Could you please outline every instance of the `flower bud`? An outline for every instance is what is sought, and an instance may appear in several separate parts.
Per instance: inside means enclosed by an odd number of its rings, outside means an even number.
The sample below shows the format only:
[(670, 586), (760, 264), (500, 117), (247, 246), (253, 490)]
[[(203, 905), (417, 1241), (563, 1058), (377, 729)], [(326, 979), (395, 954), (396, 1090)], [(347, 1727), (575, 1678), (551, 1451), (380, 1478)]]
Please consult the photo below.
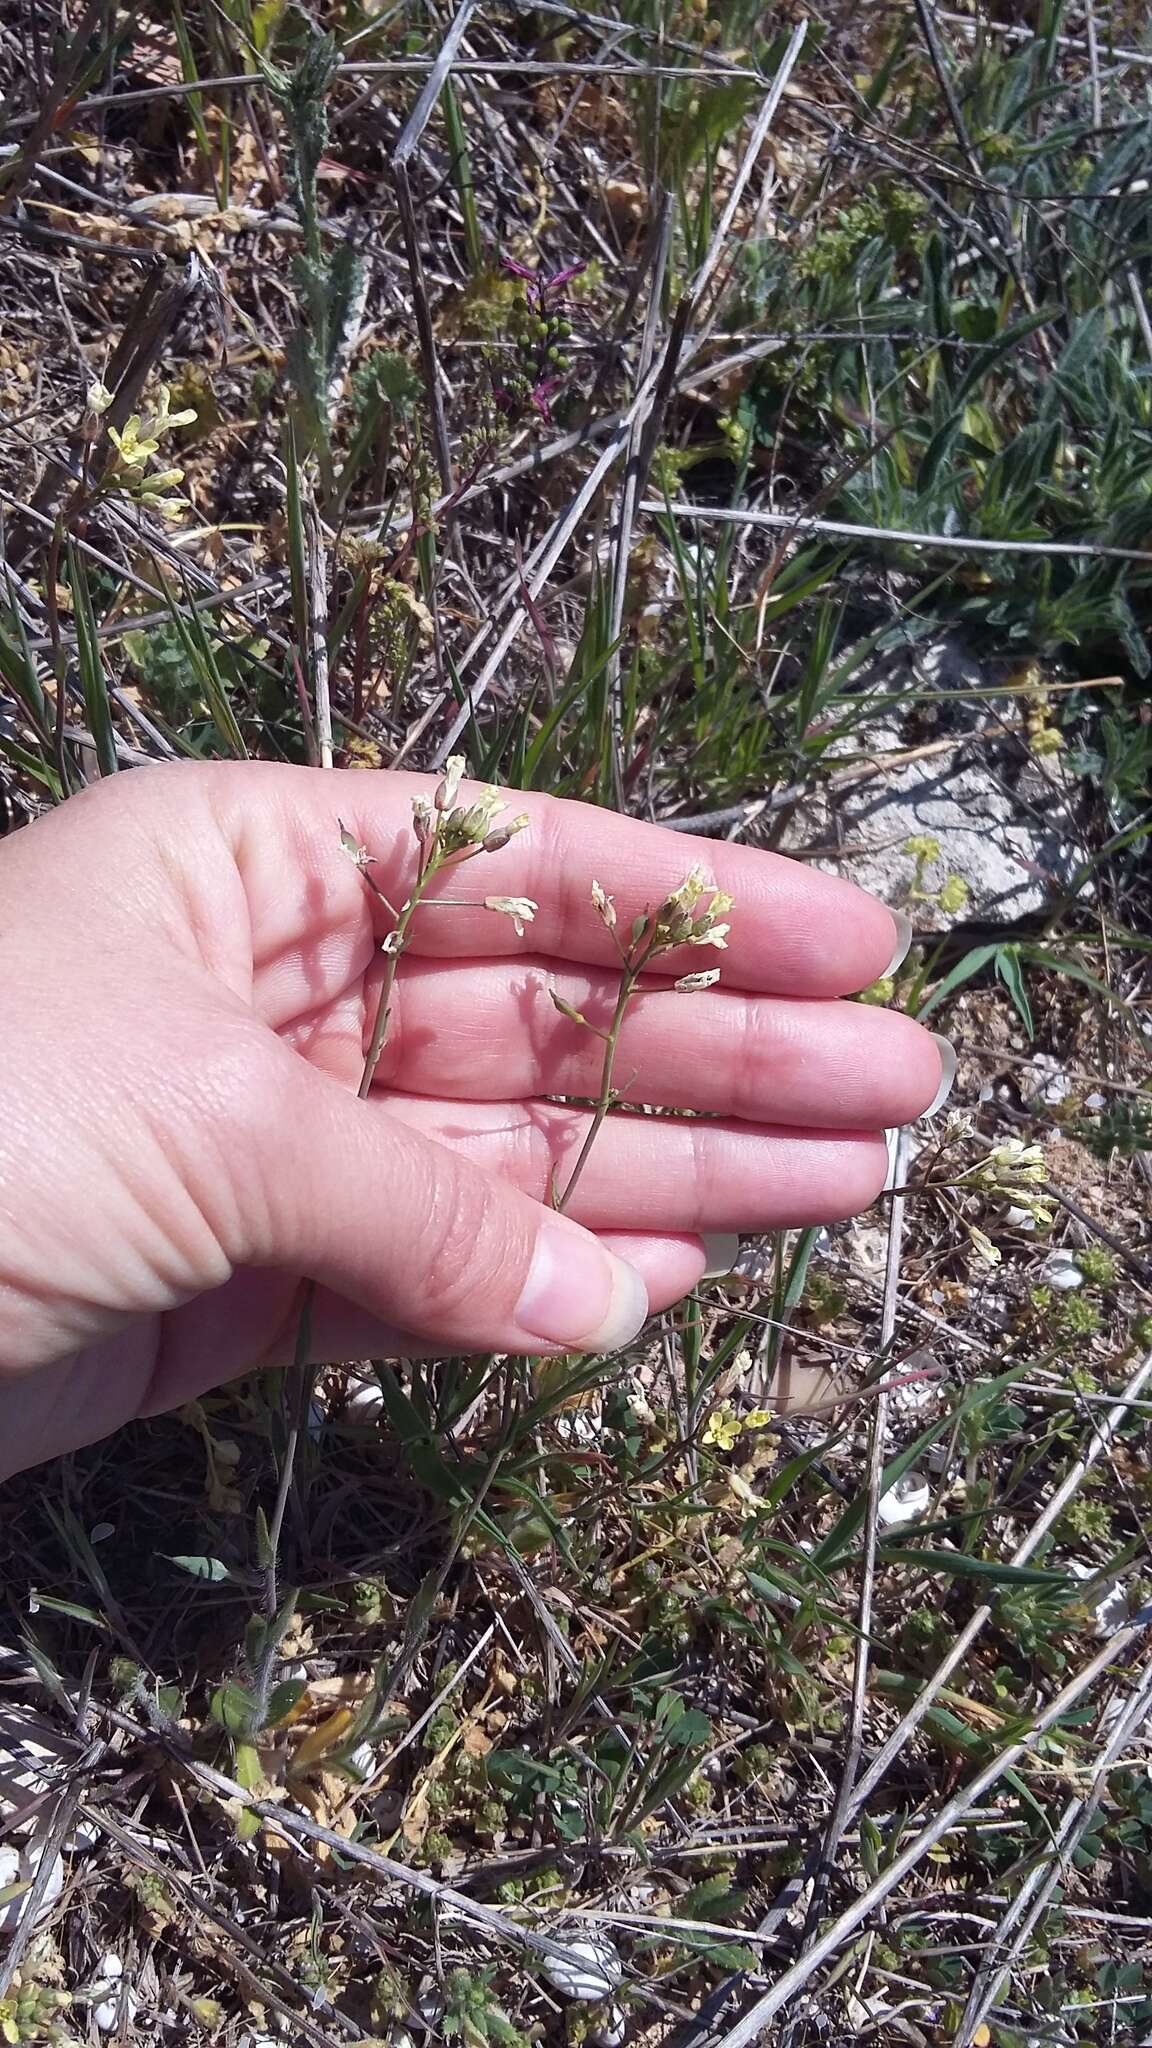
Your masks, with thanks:
[(591, 887), (591, 895), (594, 908), (607, 929), (612, 930), (616, 927), (617, 916), (613, 899), (605, 891), (599, 881), (593, 880)]
[(581, 1012), (563, 998), (555, 988), (550, 988), (549, 993), (551, 1001), (559, 1013), (570, 1022), (587, 1027), (588, 1020)]
[(435, 807), (440, 813), (453, 809), (466, 765), (465, 758), (461, 755), (454, 755), (449, 757), (446, 763), (444, 776), (436, 791), (434, 799)]

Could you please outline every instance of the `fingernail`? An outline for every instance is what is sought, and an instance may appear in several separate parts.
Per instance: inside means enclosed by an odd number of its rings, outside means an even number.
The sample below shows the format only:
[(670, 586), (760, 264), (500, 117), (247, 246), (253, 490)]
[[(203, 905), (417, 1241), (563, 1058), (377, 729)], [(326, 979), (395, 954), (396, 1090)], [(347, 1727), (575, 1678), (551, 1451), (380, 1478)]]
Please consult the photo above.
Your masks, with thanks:
[(895, 949), (888, 965), (877, 979), (885, 979), (895, 974), (906, 958), (913, 938), (913, 928), (911, 920), (904, 911), (888, 906), (896, 931)]
[(636, 1337), (648, 1316), (648, 1294), (639, 1272), (600, 1245), (592, 1235), (558, 1221), (545, 1223), (539, 1231), (528, 1278), (514, 1314), (518, 1327), (530, 1337), (547, 1343), (592, 1353), (616, 1351)]
[(740, 1237), (734, 1233), (702, 1233), (707, 1263), (701, 1278), (711, 1279), (724, 1277), (732, 1271), (740, 1252)]
[(924, 1114), (931, 1115), (942, 1109), (951, 1094), (957, 1074), (957, 1053), (951, 1042), (941, 1034), (931, 1034), (938, 1049), (941, 1065), (941, 1078), (935, 1095)]

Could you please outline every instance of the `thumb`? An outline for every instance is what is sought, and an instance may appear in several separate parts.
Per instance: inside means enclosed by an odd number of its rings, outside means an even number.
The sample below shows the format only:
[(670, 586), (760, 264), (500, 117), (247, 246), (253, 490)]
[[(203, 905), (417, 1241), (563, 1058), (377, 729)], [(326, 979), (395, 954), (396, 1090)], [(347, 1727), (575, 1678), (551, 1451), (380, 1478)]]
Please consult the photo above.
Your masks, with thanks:
[(285, 1114), (268, 1120), (261, 1149), (262, 1219), (249, 1261), (296, 1270), (352, 1299), (374, 1315), (454, 1350), (523, 1352), (616, 1350), (636, 1336), (649, 1312), (646, 1288), (639, 1274), (586, 1230), (446, 1147), (392, 1117), (380, 1103), (355, 1099), (338, 1083), (293, 1057), (294, 1071)]

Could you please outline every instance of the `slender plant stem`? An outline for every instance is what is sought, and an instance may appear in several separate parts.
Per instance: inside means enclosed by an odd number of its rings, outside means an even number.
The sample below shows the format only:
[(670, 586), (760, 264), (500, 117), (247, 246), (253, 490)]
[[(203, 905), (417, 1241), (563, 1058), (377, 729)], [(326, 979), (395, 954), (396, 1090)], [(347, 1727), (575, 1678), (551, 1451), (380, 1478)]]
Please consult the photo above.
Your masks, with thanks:
[(399, 960), (405, 947), (410, 926), (425, 887), (437, 869), (435, 861), (422, 866), (410, 896), (397, 917), (386, 962), (369, 1046), (357, 1094), (362, 1101), (368, 1097), (383, 1049), (388, 1028)]
[(611, 1022), (605, 1034), (605, 1049), (601, 1072), (599, 1092), (592, 1120), (565, 1188), (555, 1202), (557, 1211), (566, 1210), (614, 1099), (613, 1080), (620, 1034), (628, 1007), (636, 992), (640, 976), (655, 950), (649, 943), (642, 952), (627, 956)]

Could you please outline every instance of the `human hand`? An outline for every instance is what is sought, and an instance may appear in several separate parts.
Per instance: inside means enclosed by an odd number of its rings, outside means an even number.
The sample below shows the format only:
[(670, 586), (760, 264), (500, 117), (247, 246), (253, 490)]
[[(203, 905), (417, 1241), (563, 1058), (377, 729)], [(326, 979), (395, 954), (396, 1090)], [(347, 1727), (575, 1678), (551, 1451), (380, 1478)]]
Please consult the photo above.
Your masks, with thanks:
[[(547, 1098), (596, 1094), (601, 1041), (555, 1011), (550, 988), (595, 1021), (610, 1013), (620, 969), (590, 900), (594, 878), (615, 895), (622, 927), (677, 887), (700, 849), (675, 834), (586, 806), (527, 794), (528, 831), (445, 881), (478, 903), (417, 914), (371, 1099), (356, 1100), (389, 919), (339, 845), (339, 819), (376, 857), (380, 888), (402, 901), (412, 873), (411, 800), (432, 778), (253, 765), (169, 766), (125, 774), (86, 792), (0, 847), (0, 1471), (12, 1472), (197, 1396), (248, 1367), (292, 1361), (305, 1278), (316, 1282), (311, 1341), (316, 1359), (486, 1351), (611, 1350), (695, 1284), (706, 1264), (701, 1235), (841, 1218), (871, 1203), (886, 1177), (883, 1129), (923, 1113), (942, 1088), (941, 1042), (903, 1015), (833, 1000), (883, 975), (906, 942), (891, 912), (855, 888), (768, 853), (710, 843), (705, 865), (735, 900), (721, 986), (699, 995), (672, 991), (671, 977), (700, 966), (700, 954), (675, 953), (624, 1023), (616, 1074), (628, 1101), (708, 1112), (707, 1119), (610, 1115), (564, 1217), (547, 1206), (553, 1171), (564, 1186), (589, 1118)], [(490, 891), (535, 898), (539, 915), (522, 937), (479, 902)]]

